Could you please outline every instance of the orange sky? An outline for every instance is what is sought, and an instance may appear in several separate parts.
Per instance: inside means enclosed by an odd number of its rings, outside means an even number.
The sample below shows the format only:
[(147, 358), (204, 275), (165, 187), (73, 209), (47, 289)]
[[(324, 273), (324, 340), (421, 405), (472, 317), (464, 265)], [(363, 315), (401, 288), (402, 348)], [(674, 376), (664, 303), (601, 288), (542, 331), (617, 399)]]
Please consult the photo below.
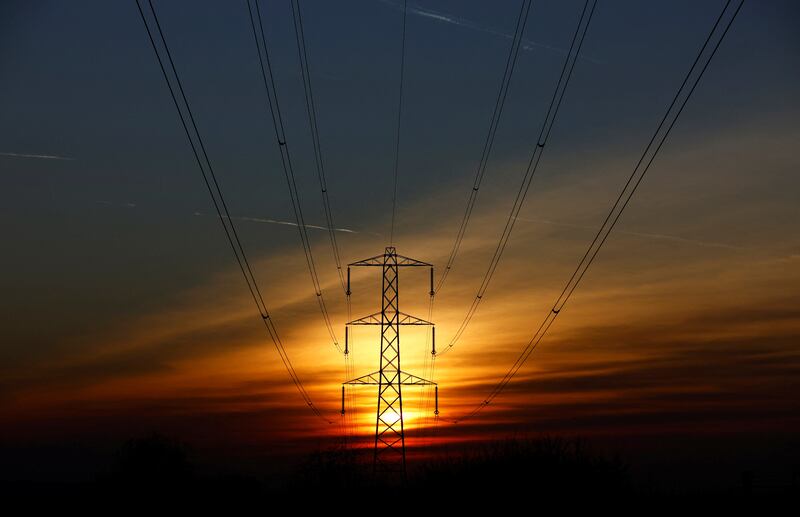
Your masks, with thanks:
[[(208, 447), (286, 451), (336, 443), (342, 434), (339, 399), (345, 364), (327, 336), (293, 225), (274, 142), (264, 141), (266, 114), (252, 107), (263, 100), (253, 54), (245, 54), (244, 14), (204, 3), (193, 20), (164, 2), (165, 23), (176, 37), (176, 59), (187, 72), (187, 84), (266, 302), (297, 372), (315, 403), (334, 424), (326, 424), (304, 407), (260, 321), (213, 213), (135, 13), (109, 3), (92, 15), (109, 21), (86, 28), (78, 6), (69, 25), (57, 15), (21, 14), (17, 32), (1, 31), (0, 65), (9, 68), (0, 89), (6, 123), (0, 123), (4, 257), (2, 280), (3, 345), (0, 349), (0, 445), (78, 440), (118, 442), (156, 429)], [(750, 2), (592, 268), (544, 340), (502, 394), (473, 419), (453, 424), (488, 395), (546, 315), (626, 179), (717, 11), (693, 2), (660, 8), (633, 2), (623, 18), (611, 8), (599, 10), (551, 141), (496, 274), (473, 321), (456, 346), (437, 360), (435, 374), (425, 369), (425, 330), (402, 329), (402, 368), (439, 383), (441, 417), (434, 434), (418, 388), (404, 391), (409, 446), (496, 438), (518, 433), (641, 436), (800, 432), (797, 392), (800, 369), (800, 171), (796, 23), (773, 7)], [(514, 19), (478, 1), (452, 19), (420, 8), (414, 11), (396, 236), (397, 253), (441, 266), (446, 262), (472, 181), (500, 70), (509, 41), (504, 28)], [(380, 254), (388, 243), (390, 159), (395, 132), (394, 64), (388, 65), (384, 22), (398, 20), (391, 2), (372, 2), (364, 13), (340, 13), (355, 7), (320, 1), (308, 24), (320, 86), (320, 124), (331, 171), (330, 191), (344, 263)], [(478, 287), (510, 208), (552, 86), (541, 78), (556, 78), (577, 5), (551, 1), (534, 20), (526, 43), (484, 184), (459, 256), (432, 313), (440, 351), (456, 330)], [(323, 224), (299, 86), (288, 24), (276, 15), (267, 31), (274, 39), (288, 126), (308, 223)], [(345, 306), (325, 232), (309, 230), (323, 290), (340, 340), (344, 338)], [(401, 311), (427, 319), (428, 271), (401, 270)], [(379, 311), (379, 269), (353, 271), (353, 317)], [(350, 337), (355, 376), (377, 370), (379, 329), (360, 327)], [(374, 433), (376, 389), (355, 387), (348, 420), (363, 439)], [(339, 25), (326, 23), (333, 8)]]
[[(434, 379), (441, 386), (439, 436), (449, 439), (495, 436), (521, 429), (543, 432), (607, 433), (710, 432), (715, 429), (783, 429), (797, 425), (795, 390), (800, 359), (795, 343), (800, 333), (800, 257), (793, 243), (772, 237), (796, 227), (796, 220), (748, 229), (737, 224), (738, 213), (719, 214), (705, 200), (671, 196), (689, 187), (732, 197), (748, 187), (746, 175), (740, 187), (720, 186), (697, 175), (725, 144), (720, 140), (665, 159), (643, 189), (572, 301), (509, 388), (476, 419), (455, 425), (450, 424), (481, 401), (512, 362), (546, 312), (591, 233), (591, 219), (609, 195), (584, 185), (573, 187), (586, 201), (557, 211), (549, 205), (562, 189), (537, 191), (518, 226), (498, 274), (471, 326), (457, 346), (438, 360)], [(62, 431), (121, 418), (141, 419), (152, 427), (189, 415), (250, 416), (264, 425), (237, 430), (250, 441), (339, 435), (339, 386), (344, 376), (343, 362), (328, 339), (295, 250), (258, 259), (255, 264), (264, 281), (266, 299), (293, 363), (315, 402), (337, 424), (325, 425), (303, 407), (249, 303), (236, 270), (216, 271), (191, 290), (167, 293), (154, 310), (106, 323), (60, 342), (48, 358), (6, 375), (3, 420), (8, 437), (43, 419), (59, 419)], [(484, 205), (448, 283), (437, 299), (434, 314), (441, 350), (458, 324), (474, 291), (476, 277), (493, 245), (490, 229), (498, 223), (498, 210)], [(450, 220), (426, 234), (400, 233), (397, 252), (439, 264), (445, 257)], [(427, 275), (423, 270), (401, 270), (401, 311), (427, 316)], [(375, 312), (379, 298), (379, 269), (353, 271), (353, 316)], [(376, 370), (378, 328), (358, 327), (350, 337), (357, 375)], [(403, 369), (423, 376), (425, 331), (420, 328), (402, 329)], [(357, 387), (352, 418), (364, 436), (374, 431), (374, 387)], [(425, 443), (420, 390), (407, 389), (405, 403), (409, 445)], [(342, 244), (348, 262), (375, 254), (381, 241), (370, 235), (343, 235)], [(345, 315), (333, 267), (324, 270), (324, 284), (341, 340)], [(744, 212), (786, 210), (754, 195), (740, 210)], [(774, 155), (784, 151), (791, 135), (772, 141)], [(404, 209), (411, 215), (440, 200), (434, 198)], [(747, 155), (728, 158), (743, 170), (750, 166)], [(694, 214), (689, 218), (666, 217), (675, 210)], [(738, 142), (754, 137), (737, 134), (728, 137)], [(620, 177), (609, 163), (607, 177)], [(324, 234), (314, 243), (322, 250)]]

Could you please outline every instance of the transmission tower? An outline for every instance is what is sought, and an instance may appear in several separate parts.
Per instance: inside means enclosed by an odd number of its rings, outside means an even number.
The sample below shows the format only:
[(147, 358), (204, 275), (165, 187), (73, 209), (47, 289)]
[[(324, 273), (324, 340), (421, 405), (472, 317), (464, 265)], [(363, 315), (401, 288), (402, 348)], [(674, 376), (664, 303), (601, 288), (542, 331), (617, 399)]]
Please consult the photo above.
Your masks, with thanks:
[(381, 325), (381, 335), (378, 371), (344, 382), (342, 389), (342, 413), (344, 413), (344, 385), (378, 385), (377, 409), (373, 469), (375, 474), (391, 473), (400, 474), (405, 478), (406, 462), (402, 393), (402, 386), (417, 386), (434, 385), (436, 395), (435, 414), (438, 414), (438, 386), (432, 382), (402, 371), (400, 360), (400, 325), (431, 325), (432, 345), (431, 353), (435, 356), (435, 328), (431, 322), (403, 313), (399, 309), (399, 267), (430, 267), (430, 293), (433, 297), (433, 265), (424, 262), (398, 255), (394, 247), (386, 247), (385, 253), (349, 264), (347, 272), (347, 294), (350, 294), (350, 266), (382, 267), (383, 274), (381, 296), (381, 311), (348, 322), (345, 331), (345, 354), (349, 353), (349, 325)]

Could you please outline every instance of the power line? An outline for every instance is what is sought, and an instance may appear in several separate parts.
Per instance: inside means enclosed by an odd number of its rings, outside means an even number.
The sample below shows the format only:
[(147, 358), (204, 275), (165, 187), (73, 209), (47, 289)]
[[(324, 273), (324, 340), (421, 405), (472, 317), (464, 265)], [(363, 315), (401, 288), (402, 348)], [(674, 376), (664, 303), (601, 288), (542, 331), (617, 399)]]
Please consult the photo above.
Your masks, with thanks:
[[(292, 364), (271, 318), (230, 214), (221, 189), (198, 128), (157, 15), (151, 0), (148, 0), (148, 5), (169, 63), (180, 97), (183, 102), (183, 111), (160, 53), (153, 34), (139, 0), (136, 0), (136, 5), (148, 35), (149, 40), (177, 111), (183, 128), (211, 199), (242, 274), (246, 282), (250, 293), (257, 307), (263, 323), (289, 375), (307, 406), (318, 416), (330, 424), (332, 422), (323, 416), (310, 397)], [(189, 127), (184, 111), (188, 116), (192, 131)]]
[[(311, 248), (310, 241), (304, 219), (298, 190), (292, 165), (277, 95), (277, 91), (270, 61), (258, 0), (247, 0), (248, 11), (258, 54), (260, 68), (276, 139), (281, 157), (281, 161), (302, 246), (313, 287), (323, 319), (333, 344), (339, 352), (343, 353), (337, 339), (323, 295)], [(255, 4), (255, 10), (256, 16), (254, 17), (252, 4)], [(258, 22), (258, 29), (256, 26), (256, 17)]]
[(551, 132), (583, 44), (597, 4), (597, 0), (591, 0), (591, 9), (589, 9), (590, 0), (586, 0), (568, 52), (536, 142), (510, 212), (493, 255), (476, 294), (464, 318), (448, 344), (440, 354), (447, 353), (461, 337), (474, 316), (498, 266), (530, 187)]
[[(428, 320), (431, 321), (435, 297), (441, 290), (452, 267), (461, 245), (474, 207), (492, 148), (512, 77), (515, 67), (531, 4), (531, 0), (522, 0), (517, 18), (511, 45), (509, 50), (486, 137), (484, 143), (472, 187), (469, 194), (466, 207), (452, 248), (442, 274), (429, 300)], [(426, 335), (426, 342), (423, 363), (423, 370), (426, 376), (429, 365), (433, 371), (436, 356), (427, 352), (431, 332), (429, 328)], [(429, 417), (427, 410), (430, 398), (430, 387), (426, 386), (423, 390), (423, 412), (426, 426)]]
[[(290, 4), (292, 11), (295, 37), (300, 65), (307, 116), (312, 139), (312, 144), (315, 164), (332, 254), (343, 293), (345, 297), (347, 320), (351, 320), (351, 305), (340, 257), (340, 251), (336, 235), (328, 189), (318, 125), (316, 107), (313, 91), (307, 47), (304, 31), (302, 11), (298, 0), (292, 0)], [(345, 381), (351, 377), (352, 358), (349, 354), (349, 350), (345, 346)], [(346, 414), (343, 417), (345, 428), (345, 436), (350, 433), (349, 425), (350, 415)], [(348, 396), (348, 402), (352, 411), (352, 404)]]
[(405, 61), (406, 22), (407, 14), (407, 0), (404, 0), (403, 11), (400, 69), (399, 78), (399, 93), (397, 123), (394, 168), (394, 181), (392, 201), (392, 214), (389, 244), (393, 246), (394, 231), (395, 227), (396, 205), (398, 179), (399, 157), (401, 129), (402, 112), (403, 104), (404, 65)]
[(491, 118), (488, 131), (484, 143), (477, 170), (455, 241), (444, 269), (435, 289), (436, 294), (440, 291), (452, 267), (459, 250), (476, 201), (479, 189), (484, 175), (506, 99), (511, 79), (516, 63), (530, 8), (531, 0), (523, 0), (520, 5), (520, 9), (517, 18), (514, 35), (505, 66), (503, 75)]
[[(692, 84), (665, 130), (661, 131), (686, 88), (689, 81), (730, 6), (732, 0), (728, 0), (722, 10), (673, 99), (603, 223), (592, 242), (548, 314), (512, 366), (486, 398), (471, 411), (454, 423), (473, 417), (496, 398), (519, 370), (545, 335), (572, 295), (618, 221), (659, 152), (716, 53), (743, 5), (744, 0), (740, 1)], [(653, 148), (654, 143), (659, 137), (661, 133), (659, 143)], [(646, 165), (640, 170), (641, 165), (646, 159)], [(624, 201), (619, 205), (624, 196)]]
[(343, 291), (346, 295), (346, 284), (344, 275), (341, 265), (340, 255), (328, 192), (327, 183), (319, 135), (319, 131), (310, 72), (308, 55), (304, 32), (302, 14), (298, 0), (292, 0), (291, 4), (295, 31), (295, 35), (298, 51), (298, 57), (301, 64), (301, 75), (303, 80), (305, 101), (309, 125), (311, 131), (314, 154), (317, 173), (332, 252), (340, 281)]

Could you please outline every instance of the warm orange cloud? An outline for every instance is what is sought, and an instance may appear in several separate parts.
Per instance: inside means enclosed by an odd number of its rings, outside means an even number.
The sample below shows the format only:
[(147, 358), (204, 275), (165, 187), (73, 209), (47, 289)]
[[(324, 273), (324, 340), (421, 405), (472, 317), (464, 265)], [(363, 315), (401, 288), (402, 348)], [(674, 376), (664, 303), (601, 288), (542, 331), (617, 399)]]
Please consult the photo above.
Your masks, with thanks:
[[(796, 392), (800, 361), (796, 346), (800, 331), (797, 219), (776, 215), (796, 213), (796, 208), (754, 196), (745, 203), (741, 198), (754, 180), (746, 175), (762, 158), (735, 154), (742, 142), (760, 146), (783, 165), (797, 159), (785, 152), (787, 138), (733, 133), (684, 152), (664, 156), (565, 311), (506, 391), (472, 420), (452, 424), (482, 400), (508, 368), (547, 312), (592, 234), (626, 163), (615, 159), (597, 163), (591, 176), (569, 177), (569, 160), (550, 163), (550, 175), (538, 179), (488, 294), (463, 338), (436, 361), (435, 381), (439, 383), (441, 416), (434, 433), (430, 394), (410, 388), (404, 392), (409, 446), (494, 436), (521, 428), (535, 432), (618, 433), (797, 427)], [(343, 433), (338, 411), (345, 364), (330, 342), (316, 307), (306, 270), (295, 249), (283, 249), (253, 261), (271, 312), (294, 365), (314, 401), (335, 424), (325, 424), (306, 409), (289, 380), (234, 269), (217, 272), (189, 291), (168, 293), (158, 306), (80, 336), (44, 336), (52, 352), (44, 358), (6, 367), (3, 383), (3, 421), (7, 438), (34, 428), (44, 436), (56, 429), (38, 424), (58, 419), (58, 430), (134, 419), (143, 427), (166, 427), (190, 432), (190, 422), (226, 421), (226, 431), (250, 443), (264, 441), (337, 439)], [(437, 295), (434, 313), (440, 352), (462, 319), (490, 254), (508, 202), (499, 187), (520, 169), (516, 160), (500, 168), (479, 207), (447, 286)], [(402, 211), (404, 231), (398, 238), (398, 252), (438, 264), (446, 259), (460, 200), (457, 190), (409, 204)], [(374, 427), (375, 388), (349, 389), (347, 422), (368, 446)], [(323, 283), (339, 336), (343, 341), (344, 301), (321, 234), (315, 236)], [(377, 311), (380, 285), (379, 269), (353, 272), (353, 317)], [(376, 370), (378, 328), (357, 328), (350, 337), (355, 376)], [(402, 332), (403, 370), (430, 377), (425, 330), (408, 328)], [(402, 311), (427, 318), (427, 274), (401, 271)], [(382, 252), (382, 241), (367, 233), (340, 237), (347, 262)], [(730, 171), (741, 180), (740, 190), (719, 179)], [(762, 212), (759, 225), (740, 218)], [(439, 220), (442, 202), (454, 203)], [(416, 232), (424, 220), (429, 230)], [(556, 171), (570, 179), (558, 182)]]

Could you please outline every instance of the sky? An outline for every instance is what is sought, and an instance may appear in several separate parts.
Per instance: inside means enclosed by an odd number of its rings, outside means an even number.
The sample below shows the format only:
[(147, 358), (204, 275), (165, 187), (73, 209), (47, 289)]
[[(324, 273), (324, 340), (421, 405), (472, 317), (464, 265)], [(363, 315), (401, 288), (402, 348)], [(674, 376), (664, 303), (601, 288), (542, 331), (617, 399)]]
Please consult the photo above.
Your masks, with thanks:
[[(316, 404), (334, 423), (321, 422), (303, 404), (266, 335), (216, 218), (133, 1), (87, 2), (3, 2), (0, 10), (0, 221), (4, 242), (0, 274), (2, 326), (0, 354), (0, 447), (16, 449), (66, 443), (112, 444), (154, 429), (180, 436), (204, 450), (269, 451), (315, 447), (340, 438), (339, 399), (345, 364), (327, 337), (299, 242), (265, 99), (245, 2), (154, 2), (193, 111), (268, 307), (296, 370)], [(424, 330), (402, 329), (403, 368), (439, 382), (441, 418), (434, 430), (419, 391), (405, 394), (409, 447), (500, 437), (522, 432), (627, 437), (758, 435), (776, 437), (797, 433), (800, 318), (800, 217), (797, 143), (800, 108), (800, 9), (791, 1), (747, 1), (647, 177), (564, 313), (503, 394), (473, 420), (452, 424), (487, 395), (529, 340), (601, 223), (722, 8), (721, 0), (659, 2), (599, 0), (547, 148), (497, 272), (468, 331), (429, 372)], [(409, 1), (395, 237), (398, 253), (441, 266), (446, 262), (470, 190), (511, 42), (519, 2)], [(392, 0), (309, 1), (301, 1), (329, 195), (344, 263), (379, 254), (389, 242), (403, 4)], [(544, 0), (533, 5), (485, 178), (463, 246), (433, 311), (439, 342), (446, 342), (461, 321), (488, 264), (533, 146), (584, 2)], [(289, 1), (268, 0), (261, 5), (280, 102), (315, 261), (340, 340), (347, 313), (331, 253), (316, 175)], [(380, 278), (372, 268), (353, 271), (353, 315), (378, 311)], [(426, 318), (428, 304), (426, 272), (402, 270), (402, 311)], [(350, 337), (355, 374), (377, 369), (378, 330), (358, 328)], [(362, 387), (354, 395), (350, 421), (362, 438), (374, 431), (375, 393)]]

